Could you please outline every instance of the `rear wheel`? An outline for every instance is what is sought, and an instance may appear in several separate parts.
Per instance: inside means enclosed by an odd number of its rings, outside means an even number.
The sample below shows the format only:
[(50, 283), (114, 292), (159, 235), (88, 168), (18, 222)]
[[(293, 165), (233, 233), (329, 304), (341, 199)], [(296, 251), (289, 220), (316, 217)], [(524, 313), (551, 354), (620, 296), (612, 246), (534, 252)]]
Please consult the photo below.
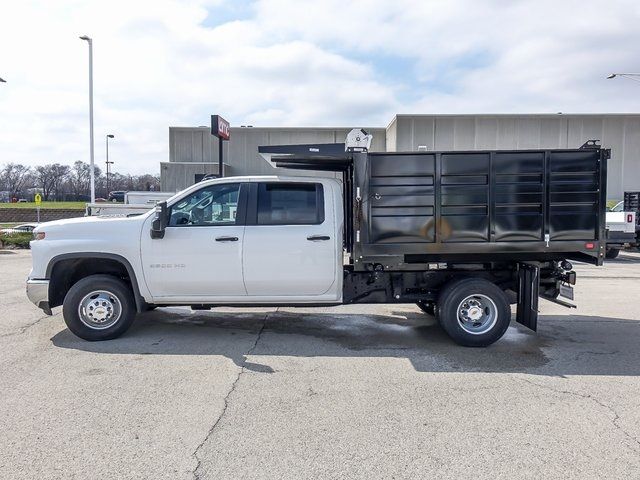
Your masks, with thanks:
[(617, 258), (620, 252), (620, 250), (615, 248), (609, 248), (611, 249), (607, 249), (606, 252), (605, 257), (608, 259), (613, 259)]
[(457, 343), (464, 346), (481, 347), (490, 345), (500, 339), (508, 328), (511, 318), (511, 311), (507, 295), (498, 287), (485, 279), (464, 279), (452, 282), (443, 289), (440, 294), (437, 307), (439, 322), (452, 339)]
[(123, 334), (132, 324), (136, 313), (134, 297), (130, 287), (120, 279), (109, 275), (92, 275), (82, 279), (73, 285), (66, 295), (63, 304), (63, 316), (66, 324), (70, 331), (80, 338), (90, 341), (106, 340), (116, 338)]

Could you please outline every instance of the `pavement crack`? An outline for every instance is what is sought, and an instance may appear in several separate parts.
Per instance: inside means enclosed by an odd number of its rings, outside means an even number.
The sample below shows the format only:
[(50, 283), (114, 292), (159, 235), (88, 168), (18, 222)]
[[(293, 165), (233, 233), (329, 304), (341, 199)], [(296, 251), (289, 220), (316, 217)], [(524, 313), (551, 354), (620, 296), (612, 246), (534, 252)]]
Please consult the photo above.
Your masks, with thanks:
[(521, 377), (517, 377), (522, 381), (531, 385), (555, 392), (555, 393), (569, 395), (589, 400), (609, 411), (613, 416), (611, 422), (614, 427), (618, 430), (634, 444), (639, 448), (633, 448), (629, 447), (629, 449), (635, 453), (640, 453), (640, 440), (623, 428), (619, 423), (620, 417), (616, 410), (611, 406), (604, 403), (592, 395), (588, 394), (555, 388), (547, 385), (543, 385)]
[(45, 315), (28, 324), (20, 327), (17, 331), (10, 332), (0, 335), (0, 338), (2, 338), (21, 335), (23, 334), (32, 327), (36, 325), (43, 320), (50, 317), (49, 315)]
[[(203, 439), (192, 453), (192, 457), (196, 460), (196, 465), (192, 472), (194, 480), (200, 480), (200, 475), (199, 471), (202, 461), (198, 454), (201, 449), (209, 439), (216, 429), (225, 415), (228, 408), (231, 395), (233, 394), (241, 378), (246, 370), (247, 359), (255, 350), (265, 329), (268, 318), (271, 312), (267, 312), (264, 317), (255, 339), (251, 346), (243, 356), (243, 360), (237, 375), (232, 383), (230, 388), (223, 400), (223, 408)], [(277, 312), (279, 307), (274, 311)]]

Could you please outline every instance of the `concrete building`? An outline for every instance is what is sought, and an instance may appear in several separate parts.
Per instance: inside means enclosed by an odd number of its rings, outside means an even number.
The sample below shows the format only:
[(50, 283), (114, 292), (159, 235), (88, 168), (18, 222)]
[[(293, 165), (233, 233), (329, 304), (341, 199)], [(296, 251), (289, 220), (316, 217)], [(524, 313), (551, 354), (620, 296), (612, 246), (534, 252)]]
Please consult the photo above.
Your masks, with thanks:
[[(608, 165), (608, 199), (621, 199), (625, 190), (640, 190), (640, 114), (530, 114), (510, 115), (396, 115), (386, 128), (365, 128), (374, 135), (372, 151), (453, 150), (571, 148), (577, 148), (590, 139), (599, 139), (605, 147), (612, 149), (612, 157)], [(350, 127), (336, 128), (256, 128), (232, 127), (230, 141), (224, 144), (225, 175), (270, 174), (277, 173), (256, 153), (259, 145), (343, 142)], [(218, 174), (218, 139), (210, 135), (209, 127), (170, 127), (170, 161), (161, 163), (161, 183), (163, 191), (176, 191), (191, 185), (205, 174)], [(291, 170), (287, 174), (297, 175), (310, 173)]]
[[(265, 145), (319, 143), (342, 143), (351, 128), (274, 128), (232, 127), (229, 141), (223, 143), (224, 176), (249, 175), (261, 175), (276, 174), (276, 170), (258, 155), (258, 146)], [(169, 127), (170, 145), (170, 162), (161, 162), (161, 191), (177, 191), (191, 185), (205, 174), (217, 174), (219, 154), (218, 138), (211, 135), (209, 127)], [(385, 151), (386, 133), (385, 128), (373, 128), (368, 130), (374, 135), (372, 150)], [(286, 170), (286, 175), (313, 175), (313, 172), (302, 172), (295, 170)], [(282, 168), (277, 171), (282, 175)]]

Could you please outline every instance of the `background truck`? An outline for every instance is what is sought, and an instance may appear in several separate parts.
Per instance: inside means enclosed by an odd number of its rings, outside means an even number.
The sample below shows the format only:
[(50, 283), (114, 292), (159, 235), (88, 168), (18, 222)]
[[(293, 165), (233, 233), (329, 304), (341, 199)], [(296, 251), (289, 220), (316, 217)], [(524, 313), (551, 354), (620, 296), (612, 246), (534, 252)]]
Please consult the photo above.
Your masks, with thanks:
[(99, 203), (88, 203), (86, 206), (86, 216), (130, 216), (139, 215), (153, 209), (157, 203), (172, 197), (176, 193), (164, 192), (140, 191), (130, 191), (128, 192), (116, 192), (121, 193), (124, 203), (105, 202)]
[(87, 341), (117, 338), (129, 328), (136, 313), (158, 306), (186, 305), (199, 310), (221, 305), (244, 306), (318, 306), (366, 303), (415, 303), (429, 315), (434, 315), (453, 340), (467, 346), (487, 346), (502, 337), (511, 321), (511, 303), (516, 304), (516, 320), (530, 329), (536, 330), (538, 297), (572, 307), (558, 296), (572, 299), (576, 276), (569, 259), (602, 265), (605, 253), (606, 162), (610, 152), (589, 141), (581, 149), (445, 152), (369, 153), (370, 135), (360, 129), (350, 133), (345, 144), (327, 144), (259, 147), (260, 153), (277, 167), (304, 169), (340, 178), (263, 176), (222, 178), (199, 183), (158, 204), (156, 210), (131, 218), (82, 218), (47, 223), (37, 228), (32, 246), (33, 268), (27, 281), (27, 296), (47, 313), (62, 304), (64, 320), (71, 331)]
[(623, 248), (635, 247), (639, 245), (638, 238), (639, 231), (637, 205), (636, 206), (636, 211), (632, 211), (632, 206), (627, 210), (625, 207), (625, 201), (620, 201), (612, 208), (606, 212), (607, 244), (605, 257), (608, 259), (615, 259)]

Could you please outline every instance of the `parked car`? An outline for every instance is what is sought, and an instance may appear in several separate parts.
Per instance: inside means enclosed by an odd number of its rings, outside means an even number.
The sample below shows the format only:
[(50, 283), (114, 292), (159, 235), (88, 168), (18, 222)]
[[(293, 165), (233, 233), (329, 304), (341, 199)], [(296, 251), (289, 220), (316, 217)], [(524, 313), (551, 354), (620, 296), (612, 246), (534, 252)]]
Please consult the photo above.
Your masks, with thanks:
[(0, 234), (7, 234), (28, 233), (32, 233), (33, 231), (38, 225), (37, 223), (28, 223), (13, 227), (1, 229)]
[(111, 202), (124, 202), (126, 192), (124, 191), (111, 191), (113, 192), (109, 192), (108, 199)]

